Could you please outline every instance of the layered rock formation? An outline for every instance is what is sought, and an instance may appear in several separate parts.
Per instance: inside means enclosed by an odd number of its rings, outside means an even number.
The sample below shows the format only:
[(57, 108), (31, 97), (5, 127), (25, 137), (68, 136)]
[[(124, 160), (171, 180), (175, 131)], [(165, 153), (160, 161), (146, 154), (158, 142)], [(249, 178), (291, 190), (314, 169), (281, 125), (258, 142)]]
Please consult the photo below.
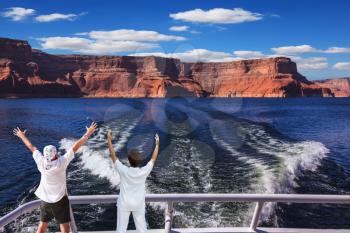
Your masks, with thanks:
[(332, 94), (330, 90), (308, 80), (297, 72), (296, 64), (289, 59), (284, 57), (217, 63), (184, 63), (177, 59), (155, 57), (105, 56), (70, 55), (51, 55), (31, 48), (29, 44), (25, 41), (6, 39), (0, 39), (0, 97), (68, 97), (72, 96), (79, 97), (85, 96), (96, 97), (163, 97), (186, 96), (209, 97), (288, 97), (311, 96), (331, 96)]
[(317, 84), (325, 88), (329, 88), (331, 90), (335, 97), (350, 97), (350, 77), (346, 78), (341, 78), (322, 80), (316, 81)]

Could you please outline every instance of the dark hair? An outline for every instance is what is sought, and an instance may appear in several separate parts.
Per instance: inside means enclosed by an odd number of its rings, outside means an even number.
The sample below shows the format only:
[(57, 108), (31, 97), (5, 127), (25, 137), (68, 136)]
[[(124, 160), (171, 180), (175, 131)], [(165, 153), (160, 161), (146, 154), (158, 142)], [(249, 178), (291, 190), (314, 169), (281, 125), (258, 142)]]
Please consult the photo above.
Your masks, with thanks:
[(140, 153), (135, 149), (131, 149), (128, 153), (128, 159), (131, 166), (132, 167), (139, 167), (141, 163), (142, 160), (141, 157)]

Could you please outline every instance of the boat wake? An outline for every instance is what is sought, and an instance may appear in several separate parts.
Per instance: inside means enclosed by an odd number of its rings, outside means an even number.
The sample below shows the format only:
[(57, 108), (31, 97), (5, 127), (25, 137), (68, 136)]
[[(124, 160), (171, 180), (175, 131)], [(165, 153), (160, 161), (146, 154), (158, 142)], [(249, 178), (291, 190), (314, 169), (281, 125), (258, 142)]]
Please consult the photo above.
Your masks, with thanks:
[[(269, 194), (278, 193), (293, 193), (293, 188), (298, 187), (297, 178), (302, 175), (304, 171), (315, 171), (318, 167), (322, 159), (327, 156), (328, 150), (321, 142), (309, 141), (295, 142), (272, 134), (269, 130), (273, 131), (265, 126), (250, 122), (245, 122), (225, 119), (224, 121), (221, 120), (213, 121), (211, 125), (211, 132), (216, 143), (239, 161), (251, 167), (251, 173), (256, 173), (250, 184), (250, 193), (265, 193)], [(273, 215), (275, 203), (268, 203), (264, 205), (262, 212), (262, 220), (266, 220)], [(231, 136), (234, 131), (237, 136)]]
[[(161, 153), (154, 169), (147, 182), (147, 193), (293, 193), (298, 184), (298, 178), (302, 176), (305, 171), (316, 171), (322, 159), (326, 157), (329, 151), (322, 143), (314, 141), (296, 141), (285, 137), (267, 125), (236, 118), (226, 113), (204, 110), (193, 106), (170, 103), (165, 105), (161, 101), (159, 106), (146, 107), (141, 111), (134, 111), (129, 108), (120, 109), (124, 113), (114, 116), (110, 111), (108, 117), (100, 125), (98, 131), (77, 153), (78, 159), (68, 173), (68, 180), (76, 184), (73, 189), (79, 190), (78, 194), (91, 194), (91, 183), (99, 183), (100, 190), (95, 190), (95, 193), (115, 193), (110, 189), (117, 190), (120, 179), (110, 159), (106, 141), (107, 130), (111, 130), (115, 138), (113, 142), (114, 148), (118, 153), (124, 154), (129, 148), (137, 148), (144, 156), (145, 161), (149, 158), (153, 145), (153, 136), (150, 132), (158, 131), (161, 135)], [(255, 204), (243, 203), (213, 203), (175, 203), (174, 227), (203, 227), (236, 226), (246, 225), (250, 220)], [(107, 206), (99, 207), (93, 206), (84, 210), (86, 215), (93, 216), (99, 221), (106, 220), (115, 222), (115, 216), (109, 215), (110, 211), (115, 212), (115, 207)], [(263, 209), (262, 221), (267, 221), (276, 218), (274, 204), (268, 202)], [(160, 217), (164, 211), (164, 205), (151, 203), (147, 207), (148, 212)], [(60, 149), (64, 151), (69, 149), (76, 139), (64, 138), (60, 142)], [(156, 217), (150, 215), (149, 222), (151, 228), (162, 227)], [(149, 121), (149, 116), (156, 113), (158, 117), (155, 121)], [(121, 156), (122, 162), (128, 163), (125, 156)], [(108, 188), (101, 180), (108, 180)], [(88, 175), (97, 178), (85, 180)], [(75, 171), (79, 168), (83, 168), (83, 171)]]
[[(167, 135), (167, 145), (163, 148), (156, 166), (147, 183), (147, 193), (216, 193), (220, 192), (241, 193), (292, 193), (297, 184), (297, 178), (302, 175), (304, 171), (315, 171), (323, 158), (327, 156), (328, 150), (322, 143), (311, 141), (294, 141), (283, 137), (267, 126), (257, 123), (229, 117), (220, 117), (216, 118), (211, 114), (199, 109), (179, 105), (175, 103), (163, 111), (177, 112), (169, 120), (164, 112), (156, 123)], [(80, 159), (82, 167), (88, 170), (93, 174), (103, 178), (107, 178), (112, 186), (117, 187), (120, 178), (111, 164), (105, 141), (105, 135), (108, 128), (119, 138), (114, 145), (117, 151), (125, 149), (127, 140), (137, 136), (137, 128), (142, 126), (142, 117), (148, 113), (146, 108), (145, 113), (134, 117), (127, 117), (114, 119), (101, 125), (98, 133), (87, 145), (82, 148)], [(239, 207), (224, 203), (180, 203), (176, 205), (175, 224), (182, 226), (207, 227), (247, 224), (254, 208), (254, 204), (233, 204)], [(262, 220), (267, 220), (274, 216), (275, 203), (268, 203), (263, 207)], [(151, 143), (152, 137), (140, 141), (137, 148), (142, 151)], [(62, 139), (61, 144), (63, 149), (67, 149), (73, 141), (68, 139)], [(163, 211), (164, 205), (151, 203), (150, 207), (156, 210)], [(209, 136), (203, 137), (203, 131)], [(163, 102), (161, 107), (165, 109)]]

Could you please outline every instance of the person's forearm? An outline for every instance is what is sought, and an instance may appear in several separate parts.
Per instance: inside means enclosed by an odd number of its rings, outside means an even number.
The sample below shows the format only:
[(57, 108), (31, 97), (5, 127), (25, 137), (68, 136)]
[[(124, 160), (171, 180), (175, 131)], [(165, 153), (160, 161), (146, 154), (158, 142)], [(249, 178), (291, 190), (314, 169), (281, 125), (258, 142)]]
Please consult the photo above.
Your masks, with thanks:
[(74, 144), (72, 148), (74, 153), (77, 152), (80, 147), (88, 140), (88, 136), (86, 134), (84, 135), (76, 142)]
[(117, 157), (111, 141), (112, 140), (108, 139), (108, 146), (110, 154), (111, 160), (112, 158), (112, 160), (114, 164), (117, 159)]
[(97, 126), (98, 125), (94, 122), (89, 126), (91, 127), (86, 127), (86, 133), (74, 144), (72, 148), (74, 153), (85, 143), (94, 132), (96, 130)]
[(27, 148), (32, 152), (34, 152), (36, 149), (37, 148), (33, 146), (27, 137), (24, 136), (20, 138)]
[(156, 162), (158, 156), (159, 146), (157, 143), (153, 152), (152, 157), (153, 162)]

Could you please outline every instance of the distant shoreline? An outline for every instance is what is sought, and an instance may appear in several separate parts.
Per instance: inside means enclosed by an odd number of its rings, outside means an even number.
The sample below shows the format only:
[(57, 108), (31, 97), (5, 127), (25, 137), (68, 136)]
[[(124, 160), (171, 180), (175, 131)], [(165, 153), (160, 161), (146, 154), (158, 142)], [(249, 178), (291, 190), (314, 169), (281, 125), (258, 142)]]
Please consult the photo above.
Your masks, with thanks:
[(306, 99), (313, 98), (323, 98), (328, 99), (337, 98), (350, 98), (350, 97), (328, 97), (312, 96), (288, 97), (203, 97), (187, 96), (157, 97), (115, 97), (109, 96), (105, 97), (91, 96), (41, 96), (7, 96), (9, 97), (0, 96), (0, 99), (179, 99), (183, 98), (196, 99), (299, 99), (297, 98), (303, 99), (308, 98)]

